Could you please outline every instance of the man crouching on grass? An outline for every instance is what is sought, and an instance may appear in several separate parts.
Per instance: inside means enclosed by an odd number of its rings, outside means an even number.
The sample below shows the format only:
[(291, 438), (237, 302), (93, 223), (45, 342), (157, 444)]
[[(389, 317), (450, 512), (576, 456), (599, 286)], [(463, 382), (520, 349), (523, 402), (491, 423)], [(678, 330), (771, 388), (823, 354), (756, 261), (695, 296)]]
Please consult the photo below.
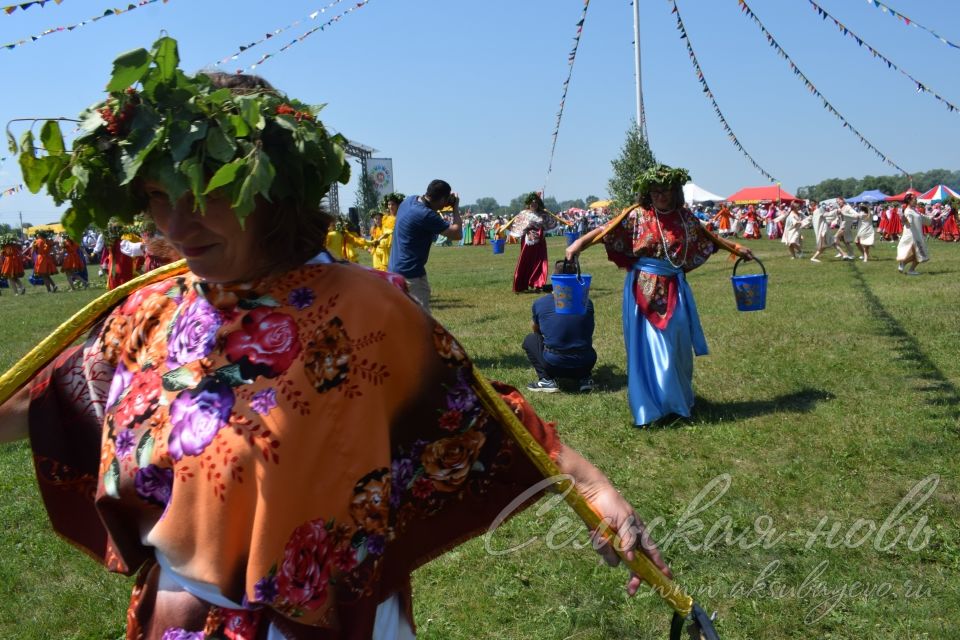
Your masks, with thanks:
[[(553, 393), (560, 390), (557, 379), (577, 379), (580, 393), (592, 391), (594, 386), (591, 374), (598, 357), (592, 345), (594, 329), (594, 310), (592, 301), (588, 300), (586, 312), (582, 315), (556, 314), (553, 295), (549, 294), (536, 299), (532, 306), (533, 332), (526, 336), (522, 345), (539, 379), (527, 385), (529, 391)], [(555, 262), (554, 274), (576, 273), (576, 267), (568, 263), (564, 270), (565, 260)]]

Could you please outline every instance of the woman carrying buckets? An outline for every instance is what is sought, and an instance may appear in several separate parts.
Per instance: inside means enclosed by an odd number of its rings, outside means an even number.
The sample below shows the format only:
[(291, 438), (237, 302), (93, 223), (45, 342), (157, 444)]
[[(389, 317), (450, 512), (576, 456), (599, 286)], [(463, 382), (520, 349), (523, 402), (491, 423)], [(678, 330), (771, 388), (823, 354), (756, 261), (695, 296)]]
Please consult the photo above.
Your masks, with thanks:
[(594, 230), (567, 247), (566, 258), (571, 261), (586, 248), (603, 240), (610, 261), (627, 270), (623, 296), (623, 325), (628, 367), (628, 397), (633, 420), (637, 426), (645, 426), (670, 414), (689, 418), (694, 401), (692, 388), (693, 354), (705, 355), (708, 351), (691, 290), (685, 279), (685, 273), (702, 265), (719, 248), (748, 260), (754, 258), (750, 249), (718, 237), (707, 230), (683, 204), (682, 186), (690, 179), (686, 169), (656, 165), (639, 176), (635, 183), (638, 193), (638, 204), (628, 208), (604, 226)]

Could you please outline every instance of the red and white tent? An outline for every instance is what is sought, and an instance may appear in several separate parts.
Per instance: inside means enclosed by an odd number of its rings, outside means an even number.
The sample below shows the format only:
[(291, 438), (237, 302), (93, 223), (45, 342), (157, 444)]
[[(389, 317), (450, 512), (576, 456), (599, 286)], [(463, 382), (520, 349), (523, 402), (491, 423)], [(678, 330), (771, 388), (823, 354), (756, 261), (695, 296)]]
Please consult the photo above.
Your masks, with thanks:
[(763, 201), (768, 202), (791, 202), (799, 199), (778, 185), (772, 185), (760, 187), (746, 187), (725, 199), (736, 204), (755, 204)]
[(921, 194), (918, 190), (911, 188), (899, 194), (888, 196), (885, 201), (903, 201), (907, 194), (911, 193), (919, 197)]
[(919, 196), (918, 201), (925, 203), (940, 203), (945, 202), (951, 199), (960, 199), (960, 195), (945, 185), (940, 184), (929, 191)]

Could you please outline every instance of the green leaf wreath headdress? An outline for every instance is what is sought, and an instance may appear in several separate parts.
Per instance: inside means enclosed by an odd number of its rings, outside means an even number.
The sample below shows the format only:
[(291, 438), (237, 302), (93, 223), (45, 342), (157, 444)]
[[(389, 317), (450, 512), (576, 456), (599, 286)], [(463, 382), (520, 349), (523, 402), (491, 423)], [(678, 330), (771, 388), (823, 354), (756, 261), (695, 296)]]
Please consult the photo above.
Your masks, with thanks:
[(383, 196), (382, 203), (382, 208), (387, 210), (390, 202), (395, 202), (399, 204), (403, 202), (406, 196), (402, 193), (396, 192), (392, 192)]
[(543, 205), (543, 201), (541, 197), (536, 191), (527, 193), (523, 196), (523, 200), (524, 206), (529, 206), (536, 203), (542, 206)]
[(39, 155), (32, 129), (24, 133), (18, 145), (7, 124), (11, 153), (18, 154), (26, 186), (35, 194), (45, 187), (56, 203), (71, 202), (61, 222), (75, 239), (92, 223), (105, 229), (113, 216), (128, 223), (148, 204), (138, 181), (146, 178), (160, 183), (173, 201), (190, 192), (198, 209), (205, 211), (205, 197), (213, 192), (228, 197), (241, 224), (254, 209), (257, 196), (274, 203), (284, 201), (308, 208), (317, 208), (333, 182), (347, 183), (350, 169), (344, 153), (345, 137), (329, 134), (316, 116), (321, 107), (312, 107), (268, 89), (238, 90), (218, 87), (203, 73), (190, 77), (181, 72), (176, 40), (162, 36), (150, 51), (139, 49), (120, 55), (114, 62), (112, 77), (107, 86), (108, 98), (84, 111), (80, 117), (80, 132), (67, 151), (57, 118), (44, 121), (39, 134), (44, 154)]
[(657, 164), (645, 171), (638, 176), (634, 183), (635, 191), (642, 195), (649, 194), (650, 190), (655, 186), (670, 189), (670, 190), (682, 188), (690, 179), (689, 172), (683, 168), (675, 168), (662, 164)]

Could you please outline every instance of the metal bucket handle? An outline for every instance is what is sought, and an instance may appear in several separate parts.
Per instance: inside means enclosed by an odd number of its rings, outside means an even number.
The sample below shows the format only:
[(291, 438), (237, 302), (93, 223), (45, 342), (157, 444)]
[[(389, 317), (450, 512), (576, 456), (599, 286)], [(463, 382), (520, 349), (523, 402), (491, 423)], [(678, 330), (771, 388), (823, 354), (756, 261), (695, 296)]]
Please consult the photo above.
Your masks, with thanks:
[[(741, 263), (747, 261), (745, 258), (741, 257), (740, 256), (734, 265), (733, 272), (733, 276), (736, 277), (737, 273), (737, 269)], [(765, 277), (767, 274), (766, 270), (762, 262), (757, 258), (755, 257), (750, 260), (756, 262), (761, 268)]]

